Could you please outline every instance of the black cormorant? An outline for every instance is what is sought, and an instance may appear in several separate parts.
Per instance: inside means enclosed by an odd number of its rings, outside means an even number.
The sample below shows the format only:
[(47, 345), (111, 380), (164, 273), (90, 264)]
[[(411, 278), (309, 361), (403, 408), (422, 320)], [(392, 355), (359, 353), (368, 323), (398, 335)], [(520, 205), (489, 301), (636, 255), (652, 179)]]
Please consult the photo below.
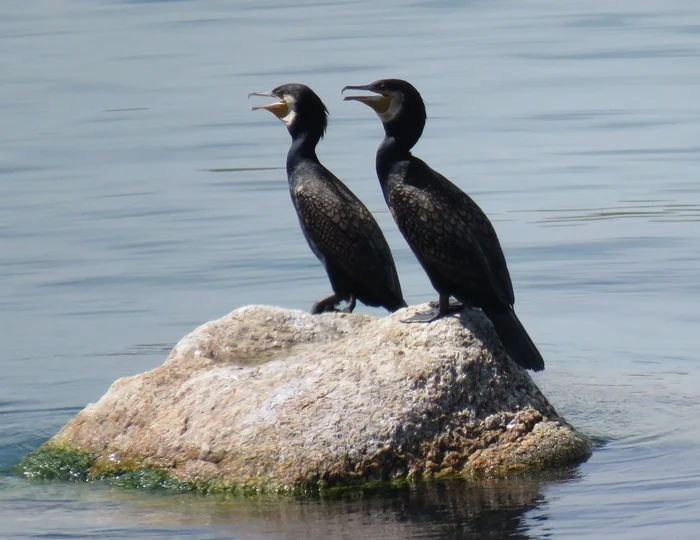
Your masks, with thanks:
[[(506, 349), (515, 362), (523, 367), (537, 371), (544, 369), (544, 360), (514, 312), (514, 293), (505, 258), (495, 231), (487, 216), (471, 198), (447, 179), (410, 153), (422, 134), (426, 119), (425, 105), (418, 91), (408, 82), (396, 79), (385, 79), (361, 86), (346, 86), (343, 90), (366, 90), (374, 94), (361, 96), (348, 96), (343, 99), (359, 101), (371, 107), (378, 115), (384, 127), (385, 137), (376, 154), (376, 168), (384, 197), (401, 232), (426, 272), (433, 286), (439, 294), (438, 309), (412, 317), (406, 322), (429, 322), (467, 306), (481, 308), (490, 319)], [(451, 295), (461, 302), (462, 306), (448, 303)]]
[(319, 162), (315, 149), (327, 126), (327, 109), (321, 100), (309, 87), (299, 84), (285, 84), (269, 92), (249, 94), (278, 98), (277, 102), (252, 108), (269, 110), (285, 123), (292, 138), (292, 143), (287, 156), (286, 168), (291, 196), (302, 230), (311, 249), (323, 264), (328, 275), (334, 294), (315, 303), (310, 311), (315, 314), (334, 310), (342, 300), (348, 302), (344, 312), (352, 312), (358, 300), (369, 306), (381, 306), (393, 312), (406, 306), (392, 254), (380, 228), (370, 212), (354, 194), (334, 175)]

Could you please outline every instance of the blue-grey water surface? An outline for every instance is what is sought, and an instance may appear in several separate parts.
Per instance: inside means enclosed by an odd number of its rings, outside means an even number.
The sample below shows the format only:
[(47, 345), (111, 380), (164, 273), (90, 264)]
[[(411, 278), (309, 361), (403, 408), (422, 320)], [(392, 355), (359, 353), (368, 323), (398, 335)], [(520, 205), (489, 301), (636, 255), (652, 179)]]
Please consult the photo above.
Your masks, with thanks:
[[(6, 0), (0, 18), (0, 284), (0, 494), (0, 538), (390, 538), (535, 537), (694, 538), (700, 525), (700, 378), (697, 368), (700, 283), (700, 9), (695, 1), (438, 1)], [(374, 172), (374, 152), (382, 136), (381, 124), (367, 107), (341, 101), (341, 87), (396, 76), (413, 81), (426, 100), (430, 120), (414, 152), (470, 193), (493, 220), (505, 250), (516, 291), (518, 313), (545, 357), (548, 370), (533, 377), (562, 415), (598, 442), (593, 458), (574, 470), (541, 477), (417, 487), (398, 493), (317, 501), (233, 500), (125, 490), (105, 485), (29, 482), (8, 471), (88, 403), (97, 400), (115, 379), (159, 366), (172, 345), (195, 326), (252, 302), (305, 309), (330, 290), (323, 269), (307, 248), (289, 200), (284, 165), (289, 138), (283, 125), (266, 111), (251, 112), (246, 95), (288, 82), (306, 82), (324, 99), (331, 112), (330, 125), (318, 155), (374, 211), (392, 247), (409, 304), (435, 299), (435, 293), (387, 213)]]

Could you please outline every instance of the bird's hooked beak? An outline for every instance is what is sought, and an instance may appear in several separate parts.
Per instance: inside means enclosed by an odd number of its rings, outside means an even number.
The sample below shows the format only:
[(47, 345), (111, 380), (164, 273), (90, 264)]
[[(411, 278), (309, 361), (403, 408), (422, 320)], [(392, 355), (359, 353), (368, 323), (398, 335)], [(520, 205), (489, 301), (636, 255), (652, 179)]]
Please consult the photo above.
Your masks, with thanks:
[(344, 102), (353, 100), (361, 102), (367, 105), (379, 114), (383, 114), (389, 109), (392, 99), (390, 95), (383, 94), (379, 91), (372, 88), (371, 85), (361, 85), (359, 86), (346, 86), (342, 89), (341, 94), (348, 90), (363, 90), (373, 92), (375, 93), (372, 95), (348, 96), (343, 97)]
[(270, 92), (250, 92), (247, 97), (253, 96), (272, 97), (280, 100), (279, 101), (266, 105), (253, 106), (251, 110), (257, 110), (261, 109), (268, 110), (278, 118), (283, 119), (288, 114), (289, 110), (288, 103), (283, 99), (282, 99)]

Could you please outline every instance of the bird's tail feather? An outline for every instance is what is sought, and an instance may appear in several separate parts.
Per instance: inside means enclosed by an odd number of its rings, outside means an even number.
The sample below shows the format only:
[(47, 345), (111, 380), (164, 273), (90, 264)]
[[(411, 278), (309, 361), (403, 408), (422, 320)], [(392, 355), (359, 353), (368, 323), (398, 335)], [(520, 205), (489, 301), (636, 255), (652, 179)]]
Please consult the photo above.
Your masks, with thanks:
[(486, 311), (498, 335), (506, 350), (513, 360), (522, 367), (536, 371), (544, 370), (544, 360), (515, 313), (512, 309), (502, 311)]

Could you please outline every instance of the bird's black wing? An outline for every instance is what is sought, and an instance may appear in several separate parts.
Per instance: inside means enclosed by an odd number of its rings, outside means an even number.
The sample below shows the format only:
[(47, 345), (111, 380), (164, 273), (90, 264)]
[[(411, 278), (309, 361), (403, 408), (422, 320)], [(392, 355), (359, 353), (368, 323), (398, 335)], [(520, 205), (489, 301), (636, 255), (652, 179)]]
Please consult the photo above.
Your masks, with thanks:
[(396, 220), (414, 251), (423, 264), (444, 276), (445, 280), (462, 288), (468, 297), (490, 303), (510, 306), (515, 302), (512, 284), (503, 253), (494, 228), (484, 213), (470, 197), (444, 177), (417, 158), (413, 158), (395, 172), (404, 178), (392, 188), (390, 206)]
[(293, 196), (302, 227), (313, 250), (322, 261), (328, 271), (332, 267), (362, 286), (366, 287), (380, 297), (386, 296), (387, 289), (401, 300), (402, 296), (398, 276), (389, 246), (378, 225), (369, 211), (343, 183), (324, 168), (325, 181), (312, 183), (298, 182), (293, 189)]

